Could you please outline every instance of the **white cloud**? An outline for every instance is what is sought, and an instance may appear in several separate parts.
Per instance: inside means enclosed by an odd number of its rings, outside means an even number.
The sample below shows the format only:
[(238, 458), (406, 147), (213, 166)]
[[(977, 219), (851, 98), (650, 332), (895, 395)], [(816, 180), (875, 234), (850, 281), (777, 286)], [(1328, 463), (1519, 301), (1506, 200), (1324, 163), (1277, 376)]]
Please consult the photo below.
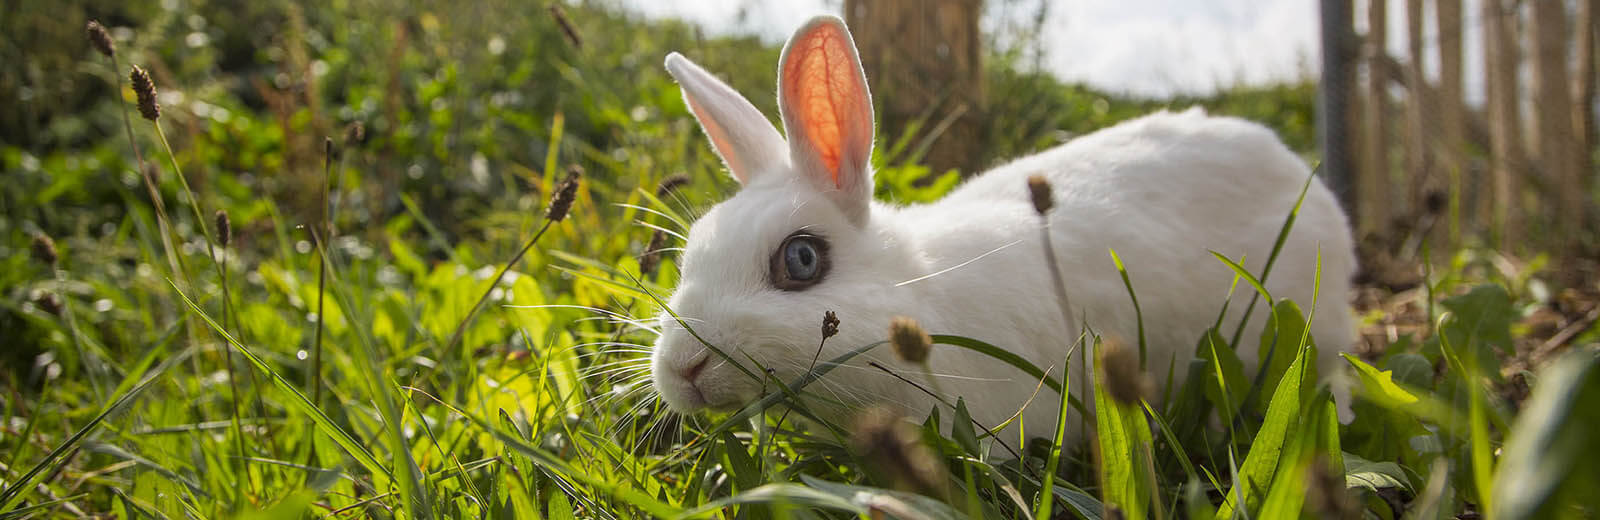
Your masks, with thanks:
[[(1062, 80), (1085, 83), (1100, 89), (1149, 96), (1204, 94), (1239, 84), (1261, 84), (1315, 77), (1320, 67), (1319, 0), (1041, 0), (1051, 2), (1043, 36), (1043, 66)], [(749, 0), (617, 0), (623, 7), (650, 17), (677, 17), (696, 23), (712, 34), (756, 34), (768, 42), (780, 42), (811, 15), (838, 11), (843, 0), (791, 0), (780, 2)], [(1473, 23), (1477, 19), (1478, 1), (1466, 0), (1468, 26), (1465, 66), (1468, 79), (1478, 74), (1482, 59), (1476, 44)], [(1389, 2), (1390, 48), (1395, 55), (1404, 55), (1404, 2)], [(989, 16), (1007, 16), (1017, 24), (1034, 14), (1037, 3), (992, 1)], [(1481, 86), (1468, 81), (1468, 99), (1481, 99)], [(1425, 28), (1426, 40), (1434, 42), (1436, 31), (1430, 19)], [(1355, 12), (1356, 27), (1364, 29), (1365, 12)]]

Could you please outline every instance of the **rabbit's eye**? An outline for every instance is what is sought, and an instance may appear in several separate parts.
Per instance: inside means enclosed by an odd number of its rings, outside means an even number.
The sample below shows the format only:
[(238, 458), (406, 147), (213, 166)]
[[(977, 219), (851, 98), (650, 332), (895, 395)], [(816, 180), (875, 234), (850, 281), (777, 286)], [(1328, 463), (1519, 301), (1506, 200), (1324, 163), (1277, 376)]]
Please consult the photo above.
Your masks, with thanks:
[(819, 236), (800, 231), (787, 237), (772, 257), (771, 276), (773, 285), (779, 289), (793, 291), (805, 289), (819, 282), (826, 273), (829, 266), (827, 242)]

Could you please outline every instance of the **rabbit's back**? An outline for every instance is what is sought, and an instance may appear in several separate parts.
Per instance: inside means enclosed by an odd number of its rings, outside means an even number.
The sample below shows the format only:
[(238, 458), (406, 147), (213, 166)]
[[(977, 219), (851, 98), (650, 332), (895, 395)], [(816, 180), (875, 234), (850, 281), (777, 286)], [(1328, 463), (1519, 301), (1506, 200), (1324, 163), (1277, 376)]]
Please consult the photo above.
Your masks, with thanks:
[[(1187, 359), (1201, 333), (1213, 324), (1235, 278), (1231, 269), (1212, 255), (1212, 250), (1242, 263), (1259, 276), (1280, 230), (1312, 172), (1266, 127), (1236, 118), (1212, 117), (1194, 109), (1182, 112), (1160, 112), (1084, 136), (1036, 155), (1022, 158), (974, 178), (928, 210), (944, 214), (974, 214), (982, 207), (996, 233), (1025, 240), (1036, 222), (1026, 189), (1026, 177), (1043, 174), (1053, 186), (1055, 207), (1050, 214), (1051, 235), (1074, 314), (1087, 317), (1088, 327), (1132, 342), (1138, 331), (1130, 300), (1108, 251), (1114, 250), (1128, 270), (1143, 313), (1155, 371), (1165, 373), (1169, 360)], [(1318, 180), (1312, 180), (1294, 226), (1265, 284), (1275, 297), (1292, 299), (1309, 312), (1320, 265), (1320, 286), (1312, 333), (1321, 348), (1324, 368), (1353, 341), (1354, 328), (1347, 301), (1355, 260), (1346, 220), (1331, 192)], [(1268, 305), (1258, 304), (1239, 349), (1241, 357), (1251, 366)], [(1254, 291), (1240, 282), (1222, 331), (1230, 337)], [(1060, 357), (1059, 353), (1044, 351), (1018, 353), (1042, 363)], [(1049, 280), (1028, 275), (1036, 286)]]

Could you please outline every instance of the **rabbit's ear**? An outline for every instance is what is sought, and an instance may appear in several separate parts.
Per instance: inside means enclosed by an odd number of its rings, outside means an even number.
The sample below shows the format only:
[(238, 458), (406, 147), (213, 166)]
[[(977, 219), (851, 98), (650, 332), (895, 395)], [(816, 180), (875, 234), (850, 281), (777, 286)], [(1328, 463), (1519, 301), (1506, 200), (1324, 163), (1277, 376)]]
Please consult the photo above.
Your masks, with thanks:
[(748, 185), (757, 172), (772, 170), (775, 164), (788, 164), (783, 154), (784, 141), (770, 122), (743, 96), (723, 82), (680, 54), (673, 52), (665, 59), (665, 67), (681, 87), (685, 101), (732, 175), (742, 184)]
[(866, 81), (853, 40), (843, 21), (830, 15), (813, 19), (795, 33), (786, 46), (780, 59), (778, 96), (781, 113), (790, 148), (790, 158), (796, 170), (833, 198), (854, 222), (859, 223), (866, 217), (872, 196), (872, 182), (869, 162), (874, 134), (872, 105)]

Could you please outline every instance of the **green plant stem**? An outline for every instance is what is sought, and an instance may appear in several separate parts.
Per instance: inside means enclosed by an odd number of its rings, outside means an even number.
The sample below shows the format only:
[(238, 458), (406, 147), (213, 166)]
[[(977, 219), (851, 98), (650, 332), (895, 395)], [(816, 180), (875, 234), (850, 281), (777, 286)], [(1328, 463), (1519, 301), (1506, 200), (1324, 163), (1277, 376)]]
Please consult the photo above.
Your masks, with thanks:
[(200, 208), (200, 202), (188, 184), (169, 142), (158, 120), (153, 125), (173, 167), (174, 173), (177, 178), (189, 201), (197, 225), (200, 229), (202, 237), (206, 243), (208, 255), (216, 269), (219, 276), (223, 275), (223, 268), (221, 263), (217, 258), (215, 246), (209, 229)]
[[(320, 405), (322, 390), (322, 358), (325, 315), (325, 280), (327, 260), (326, 255), (328, 244), (323, 242), (324, 238), (331, 240), (333, 232), (329, 208), (330, 193), (332, 180), (333, 146), (330, 138), (325, 138), (324, 175), (318, 212), (318, 223), (314, 225), (312, 232), (313, 239), (316, 243), (319, 257), (317, 283), (317, 298), (315, 333), (311, 359), (311, 369), (308, 376), (312, 392), (312, 402)], [(316, 231), (315, 226), (320, 226), (322, 230), (321, 235)]]
[[(180, 263), (185, 261), (178, 255), (170, 237), (172, 233), (170, 224), (166, 218), (164, 201), (154, 179), (149, 175), (145, 160), (133, 134), (128, 106), (121, 97), (123, 85), (117, 59), (114, 53), (110, 58), (112, 63), (118, 101), (128, 141), (138, 164), (138, 173), (149, 194), (153, 205), (163, 247), (168, 256), (167, 260), (175, 276), (180, 275), (187, 277), (187, 265), (180, 270)], [(183, 313), (188, 324), (188, 313)]]
[(322, 371), (322, 346), (324, 333), (325, 311), (325, 285), (326, 263), (325, 258), (327, 245), (322, 243), (322, 238), (316, 231), (312, 229), (312, 238), (317, 244), (318, 255), (316, 319), (313, 346), (311, 357), (311, 369), (308, 375), (312, 396), (312, 402), (320, 405), (322, 389), (321, 375)]
[[(155, 120), (152, 125), (172, 165), (174, 174), (187, 197), (197, 225), (206, 244), (208, 255), (223, 285), (221, 289), (224, 311), (224, 317), (228, 316), (230, 307), (226, 284), (226, 276), (225, 267), (217, 255), (217, 249), (200, 207), (201, 203), (191, 188), (159, 121)], [(224, 349), (227, 353), (224, 360), (229, 378), (230, 385), (234, 391), (232, 417), (232, 425), (236, 439), (242, 437), (243, 432), (238, 420), (239, 410), (237, 403), (237, 388), (233, 375), (231, 349)], [(249, 471), (243, 467), (245, 463), (243, 444), (242, 439), (238, 441), (240, 469), (245, 469), (247, 481)], [(199, 375), (199, 361), (197, 356), (190, 359)], [(190, 287), (196, 287), (191, 280)]]
[[(255, 483), (250, 476), (247, 456), (244, 444), (244, 433), (240, 423), (241, 409), (239, 403), (239, 392), (233, 360), (232, 348), (224, 348), (225, 360), (225, 366), (230, 389), (230, 398), (233, 412), (231, 419), (237, 454), (247, 484), (252, 494), (256, 494)], [(237, 321), (231, 310), (230, 297), (226, 263), (226, 257), (223, 258), (221, 272), (221, 291), (224, 302), (222, 327), (227, 330), (231, 318)], [(236, 323), (235, 334), (239, 334)]]
[(499, 271), (469, 312), (467, 316), (460, 322), (445, 346), (443, 355), (447, 355), (459, 344), (466, 330), (484, 304), (509, 270), (515, 266), (546, 232), (554, 222), (546, 218), (543, 225), (536, 232), (505, 265)]

